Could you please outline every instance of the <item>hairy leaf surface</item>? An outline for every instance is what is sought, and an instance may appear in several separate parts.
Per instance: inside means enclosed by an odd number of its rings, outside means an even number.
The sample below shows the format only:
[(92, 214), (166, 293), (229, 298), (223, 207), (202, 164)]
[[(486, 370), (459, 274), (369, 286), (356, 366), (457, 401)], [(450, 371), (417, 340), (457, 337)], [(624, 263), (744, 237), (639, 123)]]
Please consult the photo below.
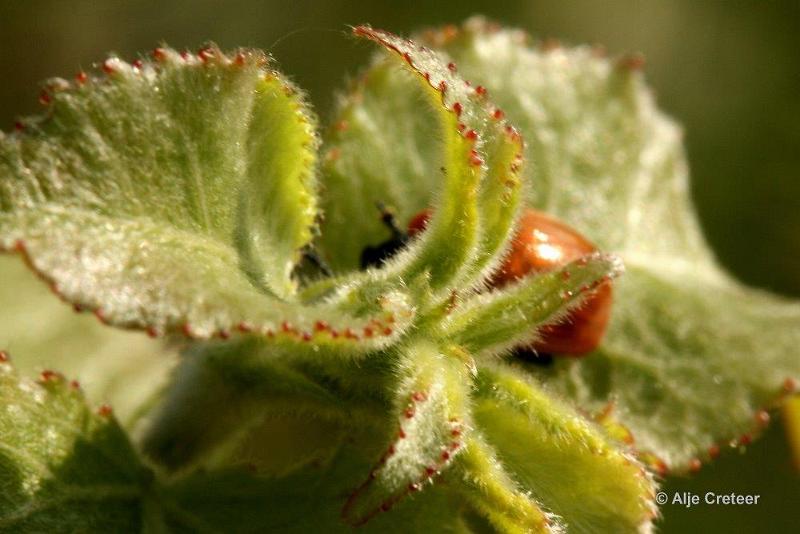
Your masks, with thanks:
[(400, 363), (401, 385), (398, 389), (394, 410), (397, 428), (391, 430), (390, 444), (364, 482), (352, 493), (343, 510), (343, 515), (350, 524), (360, 526), (382, 511), (386, 511), (403, 499), (417, 492), (425, 491), (443, 471), (448, 470), (452, 462), (463, 450), (465, 437), (471, 429), (468, 411), (468, 390), (466, 386), (469, 369), (468, 363), (450, 350), (443, 350), (431, 343), (419, 342), (408, 348)]
[[(153, 60), (129, 65), (113, 57), (104, 63), (105, 77), (88, 79), (72, 85), (60, 80), (49, 83), (52, 101), (46, 117), (25, 122), (23, 130), (0, 138), (0, 248), (22, 252), (30, 265), (65, 299), (115, 325), (145, 328), (156, 334), (174, 330), (201, 337), (228, 333), (241, 325), (264, 334), (277, 333), (288, 343), (313, 329), (316, 320), (327, 320), (334, 327), (360, 329), (365, 323), (291, 304), (295, 289), (291, 275), (302, 247), (309, 242), (316, 210), (314, 170), (316, 142), (314, 122), (296, 88), (269, 67), (264, 54), (245, 50), (230, 58), (215, 48), (206, 48), (197, 56), (183, 56), (169, 49), (156, 49)], [(355, 338), (318, 336), (316, 342), (349, 345)], [(294, 332), (281, 327), (284, 320), (293, 323)]]
[(0, 487), (0, 532), (104, 531), (129, 531), (141, 527), (141, 497), (152, 475), (140, 463), (127, 437), (110, 413), (93, 413), (86, 404), (81, 390), (56, 373), (43, 373), (38, 383), (19, 378), (8, 361), (2, 360), (0, 366)]

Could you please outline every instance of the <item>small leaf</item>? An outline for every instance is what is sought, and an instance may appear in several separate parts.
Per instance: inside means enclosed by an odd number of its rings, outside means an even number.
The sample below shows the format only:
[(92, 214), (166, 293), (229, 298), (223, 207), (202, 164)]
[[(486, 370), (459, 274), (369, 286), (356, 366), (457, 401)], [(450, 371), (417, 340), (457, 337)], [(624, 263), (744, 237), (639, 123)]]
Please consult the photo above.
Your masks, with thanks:
[(800, 360), (795, 355), (800, 338), (800, 305), (741, 286), (719, 268), (702, 235), (689, 196), (687, 166), (679, 128), (657, 109), (640, 73), (624, 61), (614, 63), (587, 47), (538, 49), (528, 46), (526, 36), (520, 31), (502, 30), (475, 18), (458, 31), (427, 33), (428, 43), (441, 47), (458, 65), (459, 71), (483, 87), (527, 138), (528, 205), (556, 215), (586, 235), (602, 249), (619, 254), (626, 266), (626, 275), (615, 284), (615, 301), (609, 329), (600, 348), (580, 361), (559, 361), (555, 373), (542, 376), (585, 409), (602, 412), (611, 402), (618, 408), (613, 415), (633, 432), (637, 447), (661, 458), (655, 464), (684, 470), (719, 447), (718, 443), (748, 441), (758, 429), (757, 411), (776, 402), (786, 379), (800, 377)]
[(123, 531), (138, 530), (141, 523), (139, 503), (152, 476), (140, 463), (127, 437), (111, 414), (104, 407), (99, 413), (92, 413), (86, 405), (81, 391), (57, 373), (44, 372), (38, 383), (19, 378), (4, 357), (0, 364), (0, 485), (0, 532), (32, 532)]
[(510, 370), (498, 366), (495, 370), (484, 368), (480, 371), (476, 404), (474, 413), (476, 420), (498, 452), (499, 458), (522, 486), (547, 509), (561, 517), (570, 532), (640, 532), (647, 529), (656, 514), (654, 499), (655, 485), (646, 470), (630, 455), (618, 449), (615, 444), (607, 440), (581, 416), (557, 403), (531, 383)]
[(543, 325), (556, 322), (585, 299), (597, 285), (621, 274), (623, 269), (619, 259), (613, 256), (596, 253), (570, 263), (559, 271), (528, 277), (505, 289), (477, 296), (452, 314), (442, 327), (451, 338), (472, 352), (485, 351), (491, 353), (498, 353), (536, 339), (536, 330)]
[(383, 511), (387, 511), (403, 498), (427, 488), (441, 472), (447, 470), (455, 458), (463, 450), (464, 439), (470, 428), (467, 410), (468, 395), (465, 377), (468, 373), (465, 357), (454, 348), (443, 351), (433, 344), (421, 342), (406, 349), (399, 364), (402, 383), (398, 390), (395, 409), (397, 425), (390, 439), (390, 444), (367, 479), (352, 494), (343, 508), (342, 514), (346, 521), (355, 526), (363, 525)]

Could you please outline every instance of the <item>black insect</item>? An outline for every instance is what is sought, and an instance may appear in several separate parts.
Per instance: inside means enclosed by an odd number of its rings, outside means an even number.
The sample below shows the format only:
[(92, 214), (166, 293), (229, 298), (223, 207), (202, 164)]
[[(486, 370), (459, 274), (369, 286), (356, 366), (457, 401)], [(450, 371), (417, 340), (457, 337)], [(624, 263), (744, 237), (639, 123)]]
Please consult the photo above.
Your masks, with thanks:
[(361, 268), (364, 269), (375, 266), (380, 266), (396, 254), (406, 246), (410, 238), (408, 233), (400, 229), (396, 222), (395, 213), (379, 201), (376, 205), (381, 215), (381, 222), (388, 228), (391, 233), (391, 237), (387, 240), (375, 246), (366, 246), (362, 252), (360, 260)]

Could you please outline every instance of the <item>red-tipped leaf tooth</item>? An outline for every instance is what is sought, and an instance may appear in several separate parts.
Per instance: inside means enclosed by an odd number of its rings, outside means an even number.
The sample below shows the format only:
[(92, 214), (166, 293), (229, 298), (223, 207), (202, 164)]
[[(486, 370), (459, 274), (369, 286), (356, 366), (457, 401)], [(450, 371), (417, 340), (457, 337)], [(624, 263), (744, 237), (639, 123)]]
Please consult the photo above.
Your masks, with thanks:
[(798, 383), (796, 379), (791, 377), (787, 377), (784, 381), (782, 385), (783, 391), (786, 394), (791, 394), (795, 393), (798, 389)]
[(556, 38), (550, 37), (546, 37), (540, 41), (538, 48), (543, 52), (549, 52), (559, 50), (562, 46), (561, 42)]
[(121, 60), (117, 58), (108, 58), (102, 63), (101, 67), (103, 72), (108, 75), (112, 75), (118, 72), (119, 67)]
[(60, 382), (64, 380), (64, 376), (60, 373), (49, 369), (44, 369), (40, 374), (39, 381), (42, 383), (55, 383)]
[(167, 60), (167, 50), (161, 47), (153, 48), (151, 55), (153, 59), (159, 62)]
[(688, 468), (691, 473), (696, 473), (700, 471), (702, 467), (702, 463), (700, 459), (696, 458), (693, 458), (689, 461)]
[(205, 63), (207, 62), (216, 56), (216, 52), (214, 48), (210, 46), (206, 46), (199, 49), (197, 53), (198, 58)]
[(643, 70), (646, 64), (646, 60), (644, 55), (640, 53), (632, 53), (622, 56), (617, 62), (618, 68), (631, 72), (639, 71)]
[(770, 419), (770, 415), (767, 411), (762, 409), (757, 411), (755, 415), (755, 420), (758, 427), (764, 428), (769, 425)]

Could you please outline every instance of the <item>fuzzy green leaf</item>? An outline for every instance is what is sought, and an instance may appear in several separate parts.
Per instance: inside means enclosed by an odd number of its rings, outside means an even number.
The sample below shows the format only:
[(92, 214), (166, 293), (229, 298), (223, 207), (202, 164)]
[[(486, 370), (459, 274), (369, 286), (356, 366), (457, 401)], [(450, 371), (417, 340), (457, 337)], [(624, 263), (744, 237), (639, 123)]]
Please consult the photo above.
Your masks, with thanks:
[[(269, 67), (263, 54), (243, 50), (233, 59), (210, 47), (198, 58), (185, 59), (172, 50), (158, 49), (153, 60), (134, 67), (112, 58), (103, 64), (108, 76), (72, 86), (63, 82), (51, 82), (52, 105), (44, 119), (26, 121), (24, 130), (0, 138), (0, 248), (22, 251), (30, 265), (65, 299), (115, 325), (145, 328), (156, 334), (172, 330), (203, 337), (228, 332), (242, 324), (263, 333), (280, 333), (283, 320), (291, 321), (299, 335), (278, 336), (289, 342), (311, 331), (316, 320), (328, 320), (334, 328), (360, 329), (365, 325), (328, 311), (304, 309), (289, 303), (295, 289), (291, 274), (301, 249), (310, 239), (315, 210), (313, 169), (316, 143), (313, 121), (296, 89)], [(354, 339), (342, 337), (335, 344), (350, 344)]]
[[(92, 267), (96, 277), (122, 277), (146, 256), (156, 264), (166, 244), (185, 247), (184, 253), (219, 254), (231, 265), (239, 264), (256, 288), (287, 298), (294, 292), (290, 275), (299, 249), (310, 240), (315, 208), (313, 170), (315, 151), (314, 123), (296, 89), (267, 66), (267, 58), (258, 52), (242, 51), (233, 59), (210, 47), (199, 60), (193, 56), (183, 59), (175, 50), (157, 49), (154, 60), (133, 67), (113, 57), (104, 63), (105, 77), (71, 85), (62, 80), (49, 83), (52, 101), (46, 117), (25, 122), (24, 130), (8, 136), (0, 145), (0, 160), (3, 245), (8, 249), (21, 240), (44, 275), (59, 283), (67, 276), (49, 265), (61, 258), (46, 258), (46, 232), (62, 225), (96, 227), (97, 236), (114, 249), (147, 236), (151, 248), (130, 251), (110, 266), (84, 251), (82, 268)], [(85, 289), (85, 295), (66, 295), (81, 305), (102, 305), (102, 296)], [(177, 256), (168, 258), (171, 268), (181, 268)]]
[(496, 354), (536, 339), (537, 327), (556, 322), (573, 308), (581, 303), (597, 284), (621, 274), (623, 269), (619, 259), (613, 256), (596, 253), (571, 263), (557, 271), (527, 278), (503, 290), (477, 296), (460, 309), (450, 315), (442, 327), (453, 340), (461, 344), (471, 352), (483, 351)]
[(364, 524), (382, 511), (386, 511), (408, 495), (426, 489), (438, 474), (448, 469), (454, 459), (463, 449), (463, 441), (470, 428), (468, 409), (467, 376), (471, 368), (469, 358), (454, 348), (443, 351), (434, 344), (419, 342), (405, 350), (400, 363), (401, 385), (397, 391), (395, 414), (397, 428), (392, 429), (391, 443), (369, 476), (350, 497), (343, 510), (343, 517), (351, 524), (358, 526)]
[(19, 378), (8, 362), (0, 361), (0, 486), (0, 532), (26, 532), (131, 531), (140, 529), (140, 501), (152, 475), (142, 466), (125, 434), (111, 415), (92, 413), (86, 405), (82, 392), (59, 375), (51, 373), (43, 374), (38, 383)]
[(639, 532), (647, 528), (656, 514), (654, 501), (655, 485), (646, 470), (630, 455), (621, 450), (581, 416), (558, 404), (530, 382), (509, 370), (499, 367), (495, 369), (483, 368), (480, 372), (474, 416), (498, 452), (500, 459), (523, 487), (547, 509), (561, 517), (570, 532)]
[(684, 470), (692, 458), (706, 456), (710, 446), (754, 431), (756, 411), (775, 402), (787, 377), (800, 377), (796, 348), (800, 340), (800, 305), (740, 286), (719, 268), (703, 238), (689, 198), (687, 167), (679, 128), (657, 109), (632, 60), (609, 61), (588, 47), (537, 49), (529, 46), (522, 32), (499, 30), (475, 18), (459, 32), (428, 33), (428, 42), (444, 48), (464, 75), (485, 87), (527, 139), (526, 155), (532, 163), (528, 168), (528, 205), (555, 214), (591, 238), (600, 248), (621, 255), (627, 274), (615, 284), (615, 302), (610, 327), (601, 348), (581, 361), (559, 362), (552, 384), (587, 408), (601, 410), (610, 402), (617, 403), (616, 417), (633, 431), (638, 447), (661, 457), (670, 466)]

